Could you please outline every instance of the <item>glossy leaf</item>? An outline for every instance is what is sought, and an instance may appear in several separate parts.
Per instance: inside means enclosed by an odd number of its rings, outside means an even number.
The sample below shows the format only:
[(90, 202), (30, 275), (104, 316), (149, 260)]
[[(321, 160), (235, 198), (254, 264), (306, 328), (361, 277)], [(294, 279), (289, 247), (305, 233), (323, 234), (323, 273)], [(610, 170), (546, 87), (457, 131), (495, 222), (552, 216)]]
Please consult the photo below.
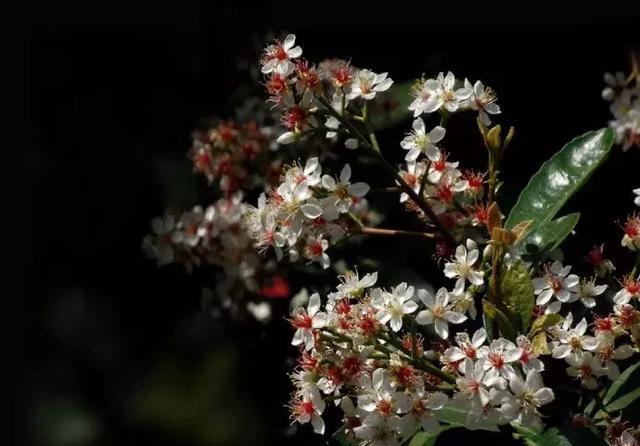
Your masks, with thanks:
[(607, 412), (615, 412), (624, 409), (635, 401), (640, 398), (640, 387), (622, 395), (618, 398), (606, 405)]
[(601, 438), (587, 428), (565, 428), (561, 429), (553, 428), (541, 433), (536, 433), (532, 435), (526, 435), (523, 431), (519, 431), (527, 446), (606, 446), (606, 442)]
[(629, 391), (640, 386), (640, 362), (625, 369), (611, 385), (603, 399), (603, 403), (607, 405), (619, 396), (623, 395)]
[(547, 254), (560, 245), (560, 244), (571, 232), (577, 224), (580, 217), (580, 213), (572, 213), (549, 222), (528, 233), (518, 244), (518, 248), (524, 259), (530, 261), (542, 260)]
[(552, 219), (573, 194), (577, 192), (609, 154), (614, 138), (613, 132), (609, 129), (588, 132), (574, 139), (568, 143), (550, 159), (543, 164), (539, 170), (532, 178), (520, 195), (505, 224), (506, 228), (512, 228), (519, 223), (526, 220), (534, 220), (530, 230), (534, 230)]
[(408, 444), (408, 446), (433, 446), (436, 442), (440, 433), (448, 429), (448, 427), (445, 427), (439, 431), (435, 433), (431, 433), (423, 431), (417, 432), (412, 438)]

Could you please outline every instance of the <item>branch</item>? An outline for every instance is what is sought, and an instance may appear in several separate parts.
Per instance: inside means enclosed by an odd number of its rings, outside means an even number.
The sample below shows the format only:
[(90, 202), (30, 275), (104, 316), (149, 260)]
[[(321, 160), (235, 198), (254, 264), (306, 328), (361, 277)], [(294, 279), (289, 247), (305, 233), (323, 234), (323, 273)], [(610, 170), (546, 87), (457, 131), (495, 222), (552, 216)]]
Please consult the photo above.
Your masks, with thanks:
[(374, 134), (370, 132), (370, 138), (365, 137), (351, 122), (335, 110), (327, 100), (319, 95), (318, 99), (330, 114), (340, 121), (349, 131), (360, 140), (361, 144), (371, 152), (376, 157), (383, 167), (392, 174), (402, 190), (412, 199), (429, 218), (437, 228), (444, 239), (454, 247), (456, 243), (451, 233), (443, 224), (427, 202), (414, 191), (404, 180), (393, 166), (387, 162), (385, 158), (382, 156), (381, 151)]

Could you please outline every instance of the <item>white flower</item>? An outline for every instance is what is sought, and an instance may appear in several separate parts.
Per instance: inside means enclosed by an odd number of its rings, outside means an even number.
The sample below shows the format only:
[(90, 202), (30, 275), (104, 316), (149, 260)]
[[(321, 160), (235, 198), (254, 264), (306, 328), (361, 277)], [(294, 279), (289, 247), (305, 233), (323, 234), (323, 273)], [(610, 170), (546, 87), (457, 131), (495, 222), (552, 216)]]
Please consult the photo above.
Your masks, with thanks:
[(435, 161), (440, 157), (440, 150), (434, 145), (442, 140), (445, 134), (445, 129), (439, 125), (435, 127), (427, 133), (424, 122), (422, 118), (418, 118), (413, 121), (413, 131), (407, 136), (403, 140), (400, 144), (402, 148), (409, 151), (405, 157), (405, 161), (415, 161), (422, 152), (431, 160)]
[(465, 359), (461, 368), (462, 375), (456, 379), (456, 385), (460, 390), (459, 397), (464, 399), (470, 402), (469, 414), (479, 415), (483, 413), (484, 406), (489, 403), (490, 399), (489, 387), (495, 384), (496, 380), (496, 376), (489, 376), (485, 371), (482, 363), (478, 361), (474, 363), (471, 359)]
[(385, 369), (379, 368), (372, 372), (370, 383), (365, 383), (365, 392), (358, 396), (358, 407), (366, 412), (372, 412), (376, 411), (380, 416), (385, 417), (395, 414), (400, 414), (405, 413), (409, 410), (410, 404), (408, 396), (403, 392), (395, 391), (389, 380), (387, 379)]
[(566, 361), (571, 365), (566, 370), (568, 375), (580, 379), (583, 386), (589, 389), (595, 389), (597, 386), (597, 378), (604, 375), (604, 371), (598, 359), (588, 352), (584, 352), (581, 354), (567, 356)]
[(351, 90), (347, 96), (351, 100), (360, 97), (366, 100), (370, 100), (374, 98), (377, 92), (382, 92), (388, 90), (393, 83), (392, 79), (387, 77), (388, 73), (377, 74), (369, 70), (363, 69), (358, 72), (354, 78)]
[(294, 184), (300, 184), (304, 181), (310, 187), (314, 187), (321, 183), (321, 165), (320, 165), (317, 157), (312, 157), (307, 160), (304, 169), (297, 165), (291, 166), (285, 173), (284, 177), (286, 182), (290, 182)]
[(329, 246), (329, 242), (321, 235), (315, 236), (311, 235), (306, 238), (304, 253), (304, 257), (312, 261), (316, 261), (321, 265), (323, 269), (327, 269), (330, 265), (330, 259), (326, 252)]
[(557, 359), (565, 358), (572, 353), (579, 354), (584, 350), (593, 351), (598, 347), (598, 340), (594, 337), (584, 335), (588, 326), (586, 319), (584, 317), (576, 326), (576, 327), (569, 330), (559, 329), (554, 333), (558, 340), (558, 344), (554, 348), (552, 352), (552, 356)]
[[(418, 193), (421, 187), (422, 182), (422, 178), (426, 171), (426, 165), (421, 162), (411, 161), (407, 163), (407, 167), (406, 171), (402, 170), (399, 171), (399, 174), (406, 184), (410, 186), (414, 191), (414, 192)], [(403, 191), (400, 195), (400, 202), (403, 203), (409, 199), (409, 195)]]
[(372, 296), (374, 307), (379, 310), (376, 314), (376, 318), (381, 323), (385, 325), (388, 321), (391, 328), (395, 333), (403, 327), (403, 316), (414, 312), (418, 307), (417, 303), (412, 299), (414, 292), (414, 286), (408, 286), (403, 282), (395, 287), (391, 293), (380, 290)]
[(540, 372), (544, 370), (544, 364), (532, 350), (532, 345), (528, 338), (524, 335), (519, 335), (516, 340), (518, 356), (518, 360), (522, 367), (525, 374), (533, 370)]
[(470, 97), (473, 92), (472, 88), (466, 88), (455, 89), (455, 85), (456, 79), (452, 72), (448, 72), (446, 76), (441, 72), (436, 79), (428, 79), (423, 83), (418, 92), (415, 99), (408, 109), (414, 111), (414, 118), (424, 113), (431, 113), (443, 107), (450, 112), (455, 112), (460, 106), (465, 101)]
[(323, 312), (319, 312), (320, 306), (320, 298), (317, 292), (310, 296), (307, 309), (302, 308), (298, 308), (293, 312), (291, 323), (296, 328), (291, 345), (297, 346), (303, 344), (306, 350), (313, 348), (315, 341), (314, 334), (315, 330), (322, 328), (327, 324), (327, 315)]
[(615, 75), (608, 73), (604, 73), (604, 80), (607, 86), (602, 92), (602, 96), (604, 100), (608, 101), (612, 101), (615, 96), (615, 90), (625, 85), (626, 81), (626, 77), (624, 73), (620, 72), (616, 72)]
[(174, 215), (167, 214), (166, 216), (154, 218), (151, 223), (153, 235), (147, 236), (143, 241), (143, 248), (148, 256), (156, 259), (159, 266), (170, 264), (174, 261), (175, 252), (172, 241), (173, 235), (176, 228)]
[(337, 287), (339, 299), (344, 296), (351, 298), (356, 298), (361, 296), (366, 288), (372, 287), (377, 282), (378, 274), (377, 272), (369, 273), (365, 274), (362, 278), (360, 278), (357, 271), (348, 271), (339, 277), (341, 282)]
[(597, 353), (603, 363), (607, 377), (613, 381), (620, 375), (620, 371), (619, 367), (615, 361), (627, 359), (634, 354), (634, 350), (632, 346), (628, 344), (622, 344), (617, 347), (614, 347), (614, 337), (610, 335), (602, 335), (598, 346)]
[(629, 431), (625, 431), (616, 439), (614, 444), (617, 446), (638, 446), (639, 444), (634, 435)]
[(459, 278), (456, 283), (454, 290), (449, 293), (453, 306), (453, 310), (463, 313), (467, 313), (475, 321), (477, 314), (474, 298), (472, 293), (465, 289), (465, 278)]
[(288, 34), (283, 42), (276, 41), (274, 44), (268, 46), (265, 51), (262, 61), (263, 65), (261, 69), (262, 73), (267, 74), (274, 72), (285, 75), (289, 75), (293, 70), (295, 66), (291, 60), (300, 57), (302, 54), (302, 49), (298, 46), (294, 46), (296, 37), (292, 34)]
[(267, 322), (271, 317), (271, 305), (267, 302), (259, 302), (261, 303), (248, 302), (246, 306), (247, 311), (257, 320), (260, 322)]
[(561, 262), (556, 260), (547, 269), (545, 277), (533, 279), (534, 293), (538, 296), (536, 300), (536, 305), (547, 305), (554, 295), (559, 301), (551, 303), (545, 310), (546, 313), (557, 313), (560, 309), (561, 303), (566, 303), (576, 301), (575, 291), (579, 281), (579, 277), (574, 274), (569, 274), (572, 266), (563, 266)]
[(636, 280), (630, 276), (626, 276), (621, 283), (622, 287), (613, 297), (615, 304), (620, 305), (626, 304), (630, 302), (632, 298), (640, 298), (640, 277)]
[(464, 363), (463, 360), (466, 359), (474, 360), (478, 359), (478, 349), (485, 343), (487, 336), (484, 328), (481, 328), (476, 331), (471, 339), (466, 332), (461, 332), (456, 334), (455, 339), (457, 346), (450, 347), (444, 352), (444, 356), (448, 363), (454, 363), (459, 362), (458, 368), (461, 369)]
[(339, 182), (336, 182), (334, 178), (328, 175), (324, 175), (322, 178), (322, 184), (324, 188), (331, 192), (333, 197), (335, 198), (335, 206), (340, 213), (347, 213), (349, 210), (355, 198), (363, 198), (369, 190), (369, 186), (365, 182), (361, 182), (350, 184), (351, 172), (350, 164), (345, 164), (340, 173)]
[(416, 316), (416, 323), (423, 325), (434, 324), (434, 328), (437, 334), (443, 339), (447, 339), (449, 334), (448, 323), (459, 324), (467, 320), (466, 316), (452, 310), (452, 305), (449, 300), (449, 294), (445, 288), (440, 288), (435, 297), (425, 289), (418, 290), (418, 297), (428, 309), (419, 312)]
[(576, 296), (582, 303), (585, 307), (590, 308), (595, 307), (596, 303), (594, 298), (602, 294), (607, 289), (607, 285), (595, 285), (595, 278), (590, 280), (586, 279), (581, 280), (577, 287), (576, 292)]
[(325, 429), (325, 424), (321, 416), (325, 408), (325, 404), (317, 388), (310, 387), (302, 392), (302, 395), (295, 400), (291, 406), (292, 412), (292, 416), (298, 423), (303, 424), (311, 422), (315, 432), (319, 434), (323, 434)]
[(640, 188), (637, 189), (635, 189), (634, 188), (633, 193), (638, 196), (634, 198), (634, 203), (636, 206), (640, 206)]
[(501, 377), (507, 380), (511, 380), (515, 375), (515, 371), (511, 364), (519, 359), (521, 353), (512, 342), (501, 338), (499, 339), (494, 339), (489, 346), (483, 346), (478, 351), (479, 361), (483, 366), (484, 370), (489, 374), (497, 377)]
[(524, 381), (520, 376), (513, 377), (509, 382), (509, 386), (516, 398), (512, 400), (516, 405), (507, 404), (503, 405), (501, 409), (505, 412), (518, 415), (518, 422), (526, 426), (534, 426), (540, 423), (538, 409), (541, 406), (549, 403), (555, 399), (554, 392), (549, 388), (544, 386), (540, 372), (532, 370), (528, 372)]
[(357, 438), (364, 440), (363, 444), (370, 446), (400, 446), (400, 442), (398, 435), (401, 429), (402, 419), (396, 416), (384, 417), (376, 413), (372, 413), (364, 418), (360, 426), (354, 427), (353, 432)]
[(474, 285), (479, 286), (484, 283), (483, 276), (483, 272), (475, 269), (473, 267), (479, 257), (479, 252), (475, 243), (471, 239), (467, 239), (466, 246), (460, 245), (456, 248), (455, 257), (453, 262), (447, 262), (445, 265), (444, 273), (447, 278), (464, 278)]
[(407, 424), (413, 430), (418, 423), (424, 431), (434, 433), (439, 431), (439, 422), (432, 412), (442, 409), (446, 403), (448, 399), (447, 395), (441, 392), (434, 392), (426, 393), (423, 389), (419, 388), (415, 393), (411, 394), (410, 410), (403, 418), (403, 422)]
[(487, 126), (491, 125), (491, 121), (488, 115), (501, 114), (500, 107), (495, 103), (496, 99), (495, 94), (491, 88), (485, 87), (481, 81), (477, 81), (472, 87), (469, 81), (465, 79), (465, 88), (472, 90), (472, 94), (467, 102), (469, 107), (474, 110), (479, 110), (479, 118), (483, 125)]

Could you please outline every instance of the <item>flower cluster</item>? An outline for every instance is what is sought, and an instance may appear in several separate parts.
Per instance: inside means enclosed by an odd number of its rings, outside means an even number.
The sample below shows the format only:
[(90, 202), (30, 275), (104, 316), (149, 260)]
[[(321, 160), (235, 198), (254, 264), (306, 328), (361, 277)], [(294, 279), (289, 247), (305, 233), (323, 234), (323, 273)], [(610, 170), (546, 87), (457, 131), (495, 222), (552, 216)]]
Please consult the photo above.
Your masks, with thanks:
[(606, 101), (611, 102), (610, 109), (614, 119), (609, 122), (609, 126), (614, 130), (616, 137), (616, 142), (621, 145), (625, 151), (634, 146), (640, 148), (640, 74), (637, 73), (638, 68), (634, 65), (634, 71), (631, 75), (627, 76), (622, 72), (618, 72), (614, 74), (606, 73), (604, 79), (607, 86), (602, 92), (602, 96)]
[(331, 262), (326, 251), (331, 243), (335, 243), (344, 237), (348, 228), (348, 223), (343, 216), (352, 215), (358, 205), (359, 213), (367, 209), (363, 198), (369, 190), (369, 186), (362, 182), (351, 183), (351, 169), (349, 164), (344, 165), (338, 179), (326, 174), (322, 176), (322, 168), (317, 158), (309, 158), (304, 167), (296, 164), (285, 166), (280, 183), (277, 188), (261, 195), (257, 207), (251, 208), (247, 214), (246, 221), (256, 248), (261, 252), (273, 247), (279, 260), (286, 252), (292, 261), (303, 258), (310, 262), (316, 262), (327, 269)]
[[(408, 151), (405, 158), (406, 164), (399, 172), (400, 177), (417, 194), (426, 201), (434, 212), (452, 228), (468, 226), (482, 226), (487, 223), (487, 209), (483, 202), (485, 190), (485, 174), (471, 170), (461, 171), (458, 167), (460, 163), (450, 161), (448, 153), (438, 147), (446, 132), (442, 126), (436, 126), (428, 131), (422, 118), (416, 118), (413, 123), (413, 129), (400, 143), (401, 147)], [(406, 203), (411, 210), (422, 213), (406, 192), (402, 192), (400, 196), (400, 202)]]
[[(279, 162), (267, 163), (262, 159), (275, 142), (270, 127), (260, 127), (254, 120), (243, 123), (230, 120), (220, 122), (217, 126), (201, 131), (195, 131), (192, 136), (192, 146), (189, 152), (195, 171), (204, 175), (210, 183), (217, 182), (220, 190), (228, 194), (241, 190), (247, 190), (251, 188), (254, 174), (259, 171), (268, 183), (279, 174)], [(259, 167), (258, 164), (267, 164)]]
[(446, 75), (441, 72), (436, 78), (422, 79), (414, 85), (412, 90), (414, 99), (409, 108), (414, 114), (415, 118), (425, 113), (429, 114), (438, 111), (448, 113), (465, 110), (473, 110), (478, 111), (480, 122), (486, 126), (492, 124), (489, 115), (501, 114), (501, 110), (496, 102), (497, 98), (493, 90), (477, 80), (473, 85), (466, 79), (461, 87), (453, 73), (449, 71)]
[(261, 265), (260, 257), (254, 248), (244, 218), (247, 206), (242, 200), (242, 194), (238, 193), (226, 198), (222, 198), (206, 208), (197, 206), (177, 217), (171, 214), (153, 219), (151, 224), (153, 233), (143, 239), (143, 249), (150, 258), (155, 258), (159, 266), (175, 263), (182, 263), (190, 272), (195, 265), (206, 263), (222, 268), (224, 279), (217, 283), (217, 291), (227, 293), (237, 282), (241, 283), (243, 288), (252, 291), (257, 291), (256, 274)]
[[(291, 405), (292, 418), (299, 423), (311, 422), (316, 432), (323, 433), (325, 426), (322, 415), (327, 406), (325, 401), (332, 400), (343, 412), (344, 434), (361, 444), (398, 445), (419, 429), (434, 433), (439, 429), (438, 412), (452, 406), (467, 412), (467, 426), (472, 427), (486, 422), (502, 424), (514, 422), (529, 426), (540, 425), (539, 408), (555, 399), (552, 390), (544, 386), (540, 372), (545, 370), (526, 336), (519, 336), (516, 343), (500, 338), (487, 342), (487, 334), (484, 329), (478, 329), (471, 338), (461, 327), (471, 313), (465, 294), (465, 277), (459, 277), (454, 293), (442, 288), (434, 295), (427, 289), (417, 289), (404, 282), (390, 289), (374, 288), (378, 273), (370, 273), (361, 278), (356, 272), (347, 272), (334, 292), (329, 293), (323, 306), (318, 293), (311, 295), (307, 308), (299, 307), (293, 311), (290, 321), (295, 330), (292, 344), (301, 347), (301, 355), (292, 379), (296, 388)], [(459, 328), (454, 337), (449, 335), (450, 323)], [(431, 338), (435, 341), (427, 345), (425, 338)]]
[[(334, 116), (323, 117), (319, 109), (330, 107), (338, 113), (343, 114), (351, 102), (358, 100), (371, 101), (380, 93), (389, 89), (393, 82), (385, 72), (379, 74), (367, 69), (355, 69), (349, 62), (341, 60), (328, 60), (316, 66), (301, 58), (302, 50), (299, 46), (295, 46), (295, 35), (290, 34), (282, 41), (278, 41), (266, 47), (261, 62), (261, 70), (265, 77), (265, 86), (272, 102), (281, 112), (281, 123), (285, 131), (278, 139), (279, 144), (290, 144), (315, 131), (321, 131), (329, 138), (334, 139), (339, 131), (340, 121)], [(349, 138), (345, 144), (350, 148), (358, 147), (355, 139)]]

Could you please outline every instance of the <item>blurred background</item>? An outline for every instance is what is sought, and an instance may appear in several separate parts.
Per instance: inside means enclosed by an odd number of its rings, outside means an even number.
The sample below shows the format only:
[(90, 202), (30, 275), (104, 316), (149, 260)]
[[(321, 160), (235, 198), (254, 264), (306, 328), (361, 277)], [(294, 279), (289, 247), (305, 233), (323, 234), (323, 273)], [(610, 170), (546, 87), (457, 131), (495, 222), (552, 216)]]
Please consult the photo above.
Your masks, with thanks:
[[(207, 316), (200, 308), (200, 285), (179, 266), (158, 269), (139, 249), (152, 217), (162, 213), (166, 205), (189, 207), (206, 197), (204, 182), (192, 174), (186, 155), (192, 129), (203, 116), (230, 116), (243, 93), (255, 88), (250, 72), (269, 33), (294, 32), (311, 61), (337, 56), (401, 80), (450, 69), (459, 76), (480, 79), (497, 91), (503, 114), (498, 121), (516, 127), (517, 135), (505, 162), (505, 205), (509, 204), (539, 165), (573, 136), (607, 125), (608, 105), (600, 99), (604, 71), (629, 70), (629, 50), (640, 49), (640, 8), (558, 11), (553, 18), (542, 7), (483, 12), (457, 6), (337, 2), (231, 2), (186, 0), (169, 5), (158, 2), (91, 4), (39, 4), (15, 15), (19, 20), (8, 24), (19, 66), (19, 85), (26, 86), (28, 125), (20, 154), (27, 184), (27, 241), (21, 241), (25, 279), (15, 306), (11, 336), (19, 339), (15, 421), (16, 444), (52, 446), (110, 445), (211, 445), (324, 444), (326, 440), (303, 428), (298, 434), (289, 425), (286, 404), (290, 390), (287, 374), (293, 353), (287, 321), (278, 317), (266, 326), (248, 321), (231, 325)], [(595, 243), (609, 242), (611, 257), (620, 254), (620, 264), (632, 261), (616, 249), (621, 234), (615, 221), (630, 212), (631, 188), (640, 186), (640, 150), (622, 154), (619, 149), (569, 206), (584, 212), (577, 234), (566, 245), (573, 258), (580, 258)], [(450, 149), (464, 165), (482, 168), (485, 156), (480, 145), (458, 143), (454, 134)], [(395, 145), (404, 128), (386, 137)], [(405, 154), (397, 148), (397, 161)], [(382, 248), (393, 253), (391, 243)]]

